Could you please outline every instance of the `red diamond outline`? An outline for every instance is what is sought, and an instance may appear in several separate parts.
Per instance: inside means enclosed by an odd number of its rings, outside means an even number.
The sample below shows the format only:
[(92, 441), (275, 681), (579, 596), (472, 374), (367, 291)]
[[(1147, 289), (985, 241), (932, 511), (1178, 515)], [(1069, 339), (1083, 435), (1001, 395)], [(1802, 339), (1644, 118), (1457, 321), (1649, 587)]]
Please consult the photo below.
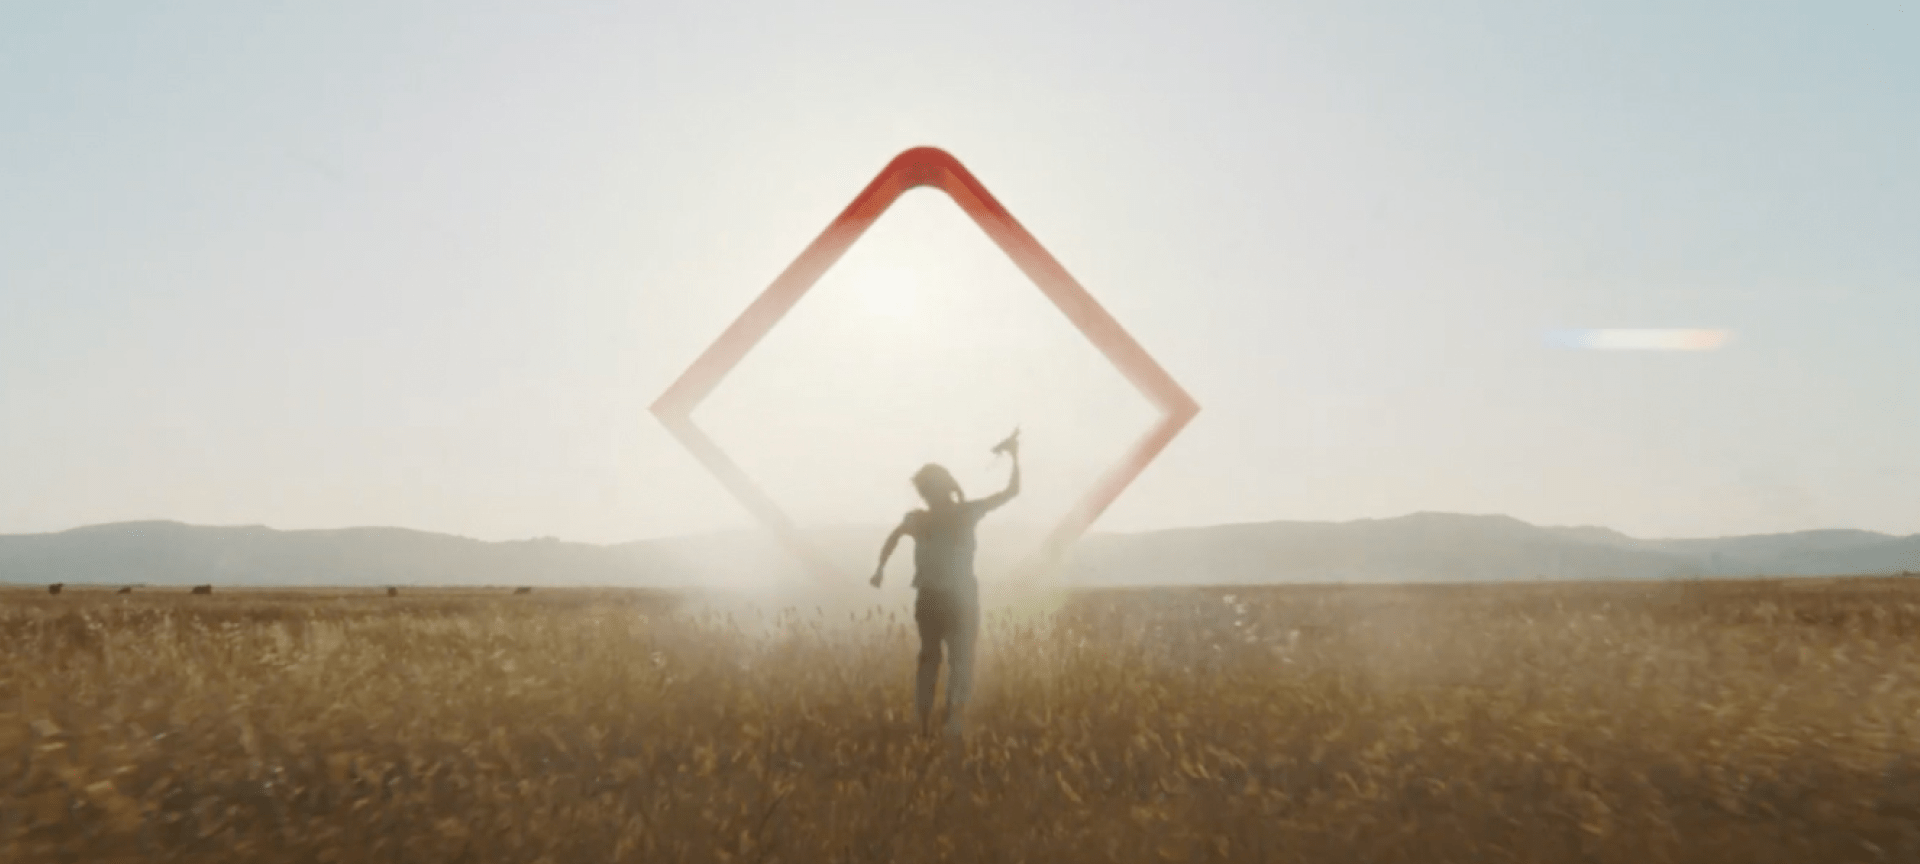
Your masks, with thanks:
[(654, 402), (650, 410), (684, 447), (797, 556), (826, 581), (838, 578), (837, 568), (804, 539), (795, 524), (726, 453), (691, 420), (692, 412), (801, 298), (903, 193), (927, 185), (946, 193), (1106, 357), (1163, 416), (1092, 485), (1056, 525), (1030, 560), (1030, 572), (1055, 564), (1067, 547), (1077, 540), (1199, 411), (1198, 404), (992, 195), (955, 157), (936, 147), (915, 147), (899, 153), (810, 245), (770, 284)]

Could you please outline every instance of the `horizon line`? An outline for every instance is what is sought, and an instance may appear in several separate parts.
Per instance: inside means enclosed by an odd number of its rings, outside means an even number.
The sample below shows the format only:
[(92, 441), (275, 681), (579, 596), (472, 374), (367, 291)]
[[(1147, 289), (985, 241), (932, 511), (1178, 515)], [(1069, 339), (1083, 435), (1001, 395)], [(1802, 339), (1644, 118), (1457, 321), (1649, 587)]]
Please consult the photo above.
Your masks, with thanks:
[[(425, 534), (491, 544), (550, 542), (599, 547), (609, 547), (748, 533), (767, 533), (761, 526), (745, 524), (722, 528), (647, 536), (634, 539), (601, 542), (560, 538), (556, 535), (540, 535), (494, 540), (451, 532), (394, 525), (353, 525), (311, 528), (282, 528), (262, 523), (209, 524), (188, 522), (167, 518), (150, 518), (86, 524), (48, 531), (0, 533), (0, 538), (50, 536), (85, 530), (140, 525), (171, 525), (189, 528), (224, 529), (261, 529), (278, 533), (305, 533), (386, 530)], [(1504, 519), (1544, 530), (1605, 530), (1633, 540), (1658, 541), (1713, 540), (1830, 532), (1852, 532), (1874, 534), (1896, 539), (1920, 536), (1920, 531), (1904, 534), (1851, 527), (1806, 528), (1752, 533), (1683, 537), (1638, 537), (1603, 524), (1555, 525), (1535, 523), (1504, 513), (1471, 513), (1451, 511), (1417, 510), (1394, 516), (1358, 517), (1347, 519), (1258, 519), (1119, 530), (1091, 530), (1085, 536), (1119, 536), (1279, 524), (1343, 525), (1400, 520), (1423, 516), (1462, 517), (1472, 519)], [(805, 531), (856, 529), (885, 531), (885, 523), (833, 522), (802, 526)], [(1002, 522), (1036, 532), (1045, 530), (1035, 525)]]

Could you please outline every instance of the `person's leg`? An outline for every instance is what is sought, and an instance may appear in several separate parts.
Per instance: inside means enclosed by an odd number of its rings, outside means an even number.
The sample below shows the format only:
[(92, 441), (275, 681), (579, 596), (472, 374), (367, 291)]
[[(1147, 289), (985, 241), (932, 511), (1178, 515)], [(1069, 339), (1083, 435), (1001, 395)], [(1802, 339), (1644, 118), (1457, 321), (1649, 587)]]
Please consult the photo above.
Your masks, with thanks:
[(973, 665), (979, 627), (979, 609), (976, 588), (955, 592), (947, 639), (948, 644), (947, 728), (949, 733), (957, 734), (961, 731), (963, 711), (971, 695)]
[(916, 597), (915, 616), (921, 642), (915, 686), (915, 704), (917, 717), (924, 732), (930, 720), (942, 652), (941, 647), (946, 631), (938, 608), (944, 604), (938, 603), (936, 593), (922, 588)]

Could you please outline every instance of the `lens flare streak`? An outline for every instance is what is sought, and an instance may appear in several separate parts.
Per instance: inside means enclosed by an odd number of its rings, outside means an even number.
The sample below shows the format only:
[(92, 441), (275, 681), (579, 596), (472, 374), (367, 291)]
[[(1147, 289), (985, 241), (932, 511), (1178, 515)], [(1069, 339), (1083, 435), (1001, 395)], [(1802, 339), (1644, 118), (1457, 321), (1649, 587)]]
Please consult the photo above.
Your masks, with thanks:
[(1550, 331), (1546, 337), (1547, 345), (1557, 348), (1612, 351), (1710, 351), (1723, 347), (1731, 333), (1723, 329), (1570, 329)]

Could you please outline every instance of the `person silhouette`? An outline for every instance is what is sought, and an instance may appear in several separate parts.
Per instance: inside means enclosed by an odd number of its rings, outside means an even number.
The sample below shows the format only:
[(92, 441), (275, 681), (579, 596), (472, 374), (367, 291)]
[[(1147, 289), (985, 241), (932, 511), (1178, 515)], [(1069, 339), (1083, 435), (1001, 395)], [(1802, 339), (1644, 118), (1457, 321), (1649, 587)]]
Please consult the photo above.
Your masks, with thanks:
[(886, 539), (870, 584), (880, 587), (886, 565), (902, 536), (914, 539), (915, 575), (911, 586), (916, 589), (915, 618), (921, 642), (915, 686), (915, 707), (923, 734), (930, 730), (934, 695), (944, 644), (948, 669), (945, 730), (951, 736), (961, 735), (963, 710), (970, 694), (974, 650), (979, 628), (978, 587), (973, 567), (977, 524), (985, 514), (1007, 503), (1021, 491), (1017, 431), (993, 450), (1012, 456), (1011, 474), (1005, 490), (985, 498), (969, 501), (950, 472), (940, 465), (928, 463), (912, 476), (913, 486), (928, 506), (908, 513)]

